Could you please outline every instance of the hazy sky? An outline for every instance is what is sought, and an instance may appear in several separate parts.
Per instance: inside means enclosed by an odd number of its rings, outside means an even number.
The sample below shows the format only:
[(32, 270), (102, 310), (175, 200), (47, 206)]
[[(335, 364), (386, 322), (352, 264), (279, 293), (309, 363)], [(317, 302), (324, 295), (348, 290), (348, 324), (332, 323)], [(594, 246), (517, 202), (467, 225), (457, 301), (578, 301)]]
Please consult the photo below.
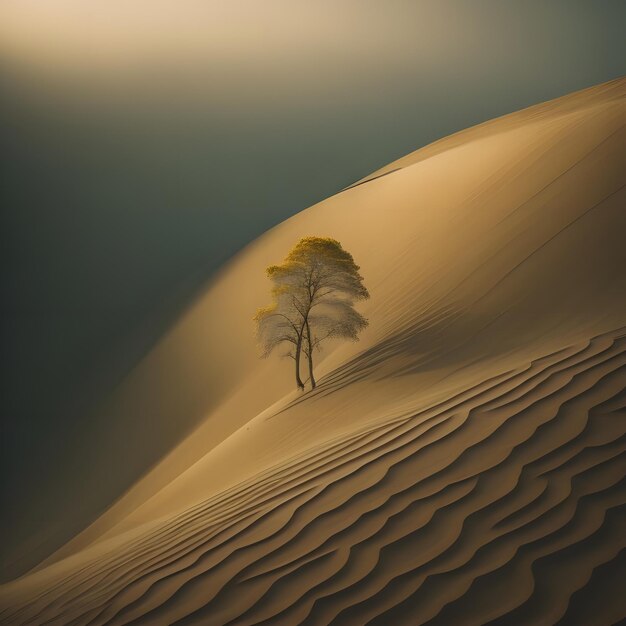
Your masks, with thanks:
[[(87, 453), (79, 447), (90, 409), (141, 356), (174, 315), (222, 262), (266, 229), (407, 152), (475, 123), (625, 74), (624, 0), (315, 0), (106, 0), (0, 0), (0, 74), (2, 242), (2, 525), (6, 576), (27, 564), (42, 527), (54, 533), (54, 522), (43, 513), (46, 498), (65, 497), (71, 512), (73, 494), (64, 494), (54, 477), (66, 458)], [(14, 549), (27, 539), (32, 549)]]

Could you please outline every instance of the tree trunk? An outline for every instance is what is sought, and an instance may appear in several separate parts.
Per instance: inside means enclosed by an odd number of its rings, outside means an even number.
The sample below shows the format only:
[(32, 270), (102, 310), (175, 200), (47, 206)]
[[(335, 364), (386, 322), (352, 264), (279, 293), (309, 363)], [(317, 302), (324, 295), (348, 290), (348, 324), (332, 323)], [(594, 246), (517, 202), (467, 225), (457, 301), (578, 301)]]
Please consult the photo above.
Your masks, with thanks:
[(296, 346), (295, 357), (295, 374), (297, 386), (300, 390), (304, 390), (304, 384), (301, 379), (300, 374), (300, 357), (302, 346), (302, 336), (298, 337), (298, 342)]
[(308, 349), (307, 353), (308, 357), (309, 369), (309, 376), (311, 384), (311, 388), (315, 390), (316, 384), (313, 372), (313, 367), (312, 346), (310, 330), (308, 319), (305, 324), (306, 326)]

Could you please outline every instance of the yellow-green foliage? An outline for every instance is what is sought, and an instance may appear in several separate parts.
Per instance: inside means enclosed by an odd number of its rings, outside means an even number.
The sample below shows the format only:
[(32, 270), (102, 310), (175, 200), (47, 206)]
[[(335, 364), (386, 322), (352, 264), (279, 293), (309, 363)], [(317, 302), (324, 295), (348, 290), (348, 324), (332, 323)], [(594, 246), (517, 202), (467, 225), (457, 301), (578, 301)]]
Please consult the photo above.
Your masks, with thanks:
[(257, 327), (257, 334), (262, 347), (263, 356), (268, 356), (275, 347), (284, 342), (291, 343), (296, 351), (288, 354), (296, 360), (296, 379), (301, 387), (298, 370), (301, 350), (308, 356), (311, 382), (314, 387), (312, 351), (327, 338), (340, 337), (356, 340), (359, 332), (367, 325), (367, 321), (352, 307), (355, 301), (367, 299), (369, 295), (352, 255), (342, 248), (341, 243), (332, 238), (308, 236), (301, 239), (288, 254), (282, 264), (269, 266), (265, 272), (272, 283), (272, 304), (259, 309), (254, 317)]

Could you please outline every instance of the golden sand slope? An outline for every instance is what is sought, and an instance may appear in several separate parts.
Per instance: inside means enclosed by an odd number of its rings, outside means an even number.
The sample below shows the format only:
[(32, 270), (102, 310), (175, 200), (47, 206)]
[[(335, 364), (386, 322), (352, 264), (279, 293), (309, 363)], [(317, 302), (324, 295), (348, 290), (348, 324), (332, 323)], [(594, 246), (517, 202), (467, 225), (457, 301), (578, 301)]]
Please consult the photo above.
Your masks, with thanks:
[[(97, 521), (35, 572), (0, 588), (0, 622), (9, 624), (198, 623), (485, 624), (614, 623), (626, 615), (619, 579), (626, 574), (626, 454), (626, 221), (624, 100), (626, 80), (615, 81), (469, 129), (417, 152), (273, 229), (242, 252), (129, 378), (107, 410), (153, 410), (156, 421), (168, 418), (179, 397), (186, 410), (206, 410), (206, 422)], [(372, 298), (363, 309), (372, 324), (358, 344), (333, 346), (319, 366), (320, 384), (314, 393), (290, 392), (291, 378), (287, 365), (256, 360), (249, 316), (267, 298), (262, 267), (281, 258), (295, 240), (306, 233), (337, 237), (360, 263)]]

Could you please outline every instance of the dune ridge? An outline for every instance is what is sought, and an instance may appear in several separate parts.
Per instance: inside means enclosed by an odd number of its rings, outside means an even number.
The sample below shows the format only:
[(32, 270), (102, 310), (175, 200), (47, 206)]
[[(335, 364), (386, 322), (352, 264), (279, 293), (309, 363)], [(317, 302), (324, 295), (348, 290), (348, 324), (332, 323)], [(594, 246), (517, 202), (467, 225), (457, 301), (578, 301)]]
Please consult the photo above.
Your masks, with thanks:
[[(130, 377), (113, 406), (153, 406), (163, 392), (172, 407), (177, 393), (192, 392), (204, 382), (198, 371), (190, 382), (177, 372), (172, 388), (145, 399), (146, 381), (162, 379), (169, 354), (185, 373), (230, 350), (220, 381), (229, 391), (195, 431), (83, 533), (30, 574), (0, 587), (0, 623), (13, 624), (500, 624), (614, 624), (626, 618), (626, 602), (616, 581), (626, 575), (626, 266), (625, 79), (621, 79), (490, 122), (428, 146), (274, 228), (241, 253)], [(371, 325), (357, 344), (334, 344), (320, 357), (317, 389), (304, 395), (289, 389), (291, 378), (285, 364), (257, 361), (249, 316), (264, 300), (263, 267), (281, 257), (295, 239), (310, 232), (338, 237), (359, 263), (372, 297), (362, 308)], [(225, 335), (205, 358), (207, 318), (216, 321), (208, 336)], [(200, 390), (191, 404), (202, 405)]]
[[(455, 348), (461, 342), (467, 344), (483, 323), (501, 334), (501, 347), (486, 336), (487, 350), (471, 357), (484, 360), (526, 343), (531, 355), (551, 348), (538, 342), (540, 332), (550, 342), (550, 324), (560, 327), (553, 346), (598, 334), (624, 324), (624, 299), (619, 297), (621, 251), (614, 252), (615, 260), (600, 258), (604, 250), (615, 250), (623, 197), (624, 127), (624, 80), (618, 80), (501, 118), (437, 142), (436, 155), (429, 146), (413, 154), (421, 158), (391, 174), (339, 194), (295, 216), (262, 236), (224, 268), (200, 298), (144, 359), (102, 408), (112, 428), (95, 440), (124, 437), (131, 448), (127, 461), (103, 472), (104, 494), (127, 481), (146, 451), (168, 437), (181, 414), (189, 421), (204, 415), (197, 428), (139, 480), (98, 519), (43, 564), (55, 561), (130, 523), (133, 511), (145, 506), (153, 518), (150, 502), (171, 490), (182, 493), (175, 481), (261, 412), (291, 390), (288, 363), (258, 361), (249, 314), (267, 299), (267, 286), (262, 278), (264, 267), (279, 260), (298, 237), (314, 233), (332, 235), (341, 240), (360, 262), (373, 298), (363, 310), (373, 323), (356, 348), (342, 347), (328, 351), (324, 371), (368, 348), (383, 350), (385, 335), (395, 335), (405, 348), (403, 357), (412, 362), (416, 351), (423, 353), (421, 375), (427, 375), (425, 359), (433, 357), (440, 341), (460, 364), (466, 356)], [(581, 282), (579, 290), (559, 277), (576, 275)], [(575, 252), (581, 248), (592, 252), (588, 263)], [(225, 485), (216, 480), (205, 488), (222, 489)], [(108, 459), (96, 457), (95, 462), (106, 466)], [(388, 369), (399, 368), (398, 356)]]

